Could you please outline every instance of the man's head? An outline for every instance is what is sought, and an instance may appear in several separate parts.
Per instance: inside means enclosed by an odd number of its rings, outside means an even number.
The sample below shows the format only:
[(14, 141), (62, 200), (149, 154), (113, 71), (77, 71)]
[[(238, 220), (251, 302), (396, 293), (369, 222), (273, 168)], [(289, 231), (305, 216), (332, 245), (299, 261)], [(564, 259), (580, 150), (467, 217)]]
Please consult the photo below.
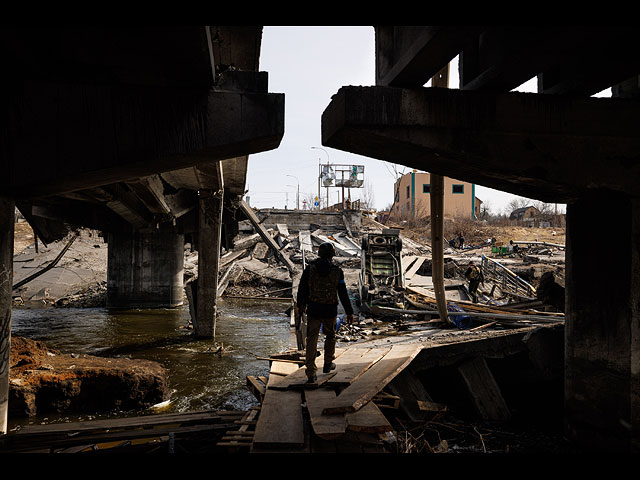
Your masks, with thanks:
[(324, 258), (328, 260), (335, 256), (335, 249), (333, 245), (330, 243), (326, 242), (322, 244), (321, 244), (319, 248), (318, 253), (319, 257)]
[(474, 264), (473, 260), (472, 262), (471, 260), (468, 265), (471, 266), (475, 265)]

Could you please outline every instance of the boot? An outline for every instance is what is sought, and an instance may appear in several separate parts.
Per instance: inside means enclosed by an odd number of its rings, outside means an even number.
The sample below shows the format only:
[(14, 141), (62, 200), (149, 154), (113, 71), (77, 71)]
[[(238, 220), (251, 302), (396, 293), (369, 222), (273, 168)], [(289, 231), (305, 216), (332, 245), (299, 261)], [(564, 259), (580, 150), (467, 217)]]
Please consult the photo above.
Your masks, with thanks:
[(331, 364), (325, 365), (324, 365), (323, 369), (323, 373), (328, 373), (333, 370), (336, 369), (336, 364), (332, 362)]

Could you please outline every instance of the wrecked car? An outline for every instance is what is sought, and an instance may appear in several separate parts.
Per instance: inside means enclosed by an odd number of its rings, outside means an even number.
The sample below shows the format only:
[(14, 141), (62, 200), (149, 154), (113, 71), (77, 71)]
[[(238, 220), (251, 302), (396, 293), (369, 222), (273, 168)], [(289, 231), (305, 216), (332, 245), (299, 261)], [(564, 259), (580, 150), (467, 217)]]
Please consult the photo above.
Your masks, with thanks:
[(401, 255), (402, 247), (402, 240), (397, 229), (385, 229), (380, 233), (370, 233), (362, 236), (361, 267), (359, 282), (360, 306), (363, 311), (370, 311), (371, 305), (390, 306), (396, 306), (398, 302), (402, 301), (402, 293), (404, 289), (404, 280)]

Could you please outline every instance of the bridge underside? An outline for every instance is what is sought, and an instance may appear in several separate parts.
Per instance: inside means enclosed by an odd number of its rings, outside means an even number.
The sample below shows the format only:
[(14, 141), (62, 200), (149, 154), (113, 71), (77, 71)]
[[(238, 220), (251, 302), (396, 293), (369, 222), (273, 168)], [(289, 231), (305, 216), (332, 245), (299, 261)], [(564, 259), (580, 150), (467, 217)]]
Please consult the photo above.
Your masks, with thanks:
[[(637, 452), (640, 448), (640, 193), (640, 137), (636, 119), (640, 114), (638, 38), (635, 28), (565, 27), (376, 27), (376, 87), (342, 87), (331, 100), (322, 117), (323, 145), (460, 179), (547, 202), (567, 203), (567, 244), (565, 354), (565, 423), (567, 436), (588, 449)], [(447, 63), (459, 54), (460, 91), (424, 87), (430, 78), (447, 74)], [(510, 91), (536, 75), (538, 79), (538, 94), (515, 93)], [(589, 98), (610, 86), (615, 98)]]
[[(211, 339), (215, 334), (215, 322), (218, 256), (224, 240), (237, 228), (234, 218), (237, 201), (244, 194), (248, 155), (277, 148), (284, 133), (284, 95), (269, 93), (267, 73), (258, 71), (262, 26), (160, 27), (131, 26), (116, 28), (82, 26), (59, 28), (0, 28), (0, 53), (5, 67), (0, 83), (0, 220), (0, 332), (0, 420), (6, 421), (11, 304), (13, 216), (15, 204), (45, 244), (64, 237), (74, 225), (102, 230), (109, 243), (108, 296), (110, 307), (173, 306), (182, 304), (182, 267), (185, 238), (200, 251), (196, 335)], [(7, 427), (0, 422), (0, 433)]]

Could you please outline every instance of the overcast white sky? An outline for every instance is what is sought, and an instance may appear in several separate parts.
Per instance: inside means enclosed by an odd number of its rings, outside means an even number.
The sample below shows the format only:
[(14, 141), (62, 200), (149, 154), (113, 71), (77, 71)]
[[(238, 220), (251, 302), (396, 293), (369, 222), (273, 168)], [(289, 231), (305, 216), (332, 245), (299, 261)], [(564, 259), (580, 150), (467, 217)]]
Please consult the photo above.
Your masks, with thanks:
[[(283, 208), (288, 201), (288, 208), (296, 208), (296, 191), (299, 185), (301, 208), (303, 198), (312, 198), (318, 194), (318, 164), (329, 161), (333, 164), (356, 164), (365, 166), (365, 181), (370, 182), (375, 208), (381, 210), (393, 203), (393, 177), (390, 163), (326, 147), (321, 144), (321, 117), (331, 98), (343, 86), (375, 86), (375, 51), (374, 30), (372, 26), (264, 26), (259, 70), (269, 72), (269, 93), (285, 93), (285, 134), (278, 149), (249, 156), (247, 187), (251, 206), (259, 208)], [(478, 185), (476, 189), (476, 196), (489, 205), (492, 212), (500, 213), (516, 196)], [(450, 88), (458, 88), (458, 67), (456, 58), (450, 66)], [(536, 92), (535, 79), (517, 87), (518, 91)], [(332, 188), (329, 195), (332, 203), (338, 202), (340, 189)], [(351, 199), (358, 199), (362, 193), (362, 189), (351, 189)], [(406, 173), (412, 169), (399, 165), (398, 170)], [(323, 187), (322, 196), (327, 191)]]

